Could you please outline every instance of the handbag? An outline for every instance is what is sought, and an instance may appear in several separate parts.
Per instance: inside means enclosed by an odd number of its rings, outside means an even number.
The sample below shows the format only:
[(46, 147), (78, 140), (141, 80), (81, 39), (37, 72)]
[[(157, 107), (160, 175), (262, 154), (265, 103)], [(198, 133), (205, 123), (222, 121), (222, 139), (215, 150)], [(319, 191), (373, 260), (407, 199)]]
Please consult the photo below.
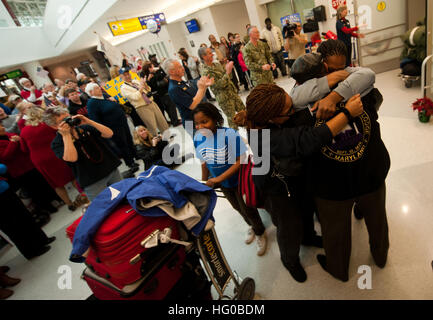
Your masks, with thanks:
[(248, 157), (248, 162), (245, 164), (241, 164), (240, 166), (238, 182), (238, 190), (247, 207), (256, 208), (264, 208), (263, 199), (259, 195), (258, 191), (255, 186), (252, 173), (254, 166), (253, 158), (251, 154)]

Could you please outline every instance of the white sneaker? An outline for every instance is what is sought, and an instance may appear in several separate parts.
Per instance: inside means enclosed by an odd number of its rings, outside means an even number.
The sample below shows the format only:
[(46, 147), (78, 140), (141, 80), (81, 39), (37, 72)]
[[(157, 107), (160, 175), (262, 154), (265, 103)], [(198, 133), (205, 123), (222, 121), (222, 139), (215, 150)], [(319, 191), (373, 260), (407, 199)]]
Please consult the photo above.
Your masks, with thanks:
[(249, 228), (247, 232), (246, 238), (245, 241), (246, 244), (251, 244), (253, 242), (255, 238), (255, 234), (252, 228)]
[(257, 255), (260, 256), (264, 255), (266, 251), (267, 245), (267, 240), (266, 233), (263, 233), (263, 235), (257, 237), (256, 244), (257, 242)]

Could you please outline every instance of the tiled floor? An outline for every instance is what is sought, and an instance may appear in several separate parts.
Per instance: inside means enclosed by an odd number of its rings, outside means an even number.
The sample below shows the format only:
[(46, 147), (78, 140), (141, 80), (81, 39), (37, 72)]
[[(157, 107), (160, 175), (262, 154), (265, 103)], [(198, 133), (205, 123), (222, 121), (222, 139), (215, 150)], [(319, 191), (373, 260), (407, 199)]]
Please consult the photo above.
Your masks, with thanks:
[[(363, 221), (353, 221), (352, 252), (349, 281), (345, 283), (336, 280), (323, 271), (316, 261), (315, 254), (324, 251), (320, 249), (302, 248), (301, 260), (308, 275), (308, 281), (302, 284), (295, 282), (279, 261), (279, 252), (275, 237), (275, 229), (266, 212), (260, 212), (268, 231), (269, 247), (267, 252), (262, 258), (255, 255), (255, 244), (247, 245), (243, 242), (247, 227), (240, 216), (230, 206), (226, 200), (220, 199), (214, 212), (217, 233), (230, 266), (242, 277), (248, 276), (255, 279), (257, 293), (264, 299), (433, 299), (433, 274), (431, 264), (433, 257), (433, 158), (433, 121), (427, 124), (418, 123), (417, 116), (410, 108), (411, 103), (421, 95), (419, 87), (407, 89), (397, 76), (398, 69), (377, 75), (376, 84), (384, 96), (384, 102), (379, 113), (383, 139), (391, 156), (392, 165), (387, 180), (387, 207), (390, 235), (390, 249), (388, 262), (384, 270), (375, 267), (369, 252), (367, 231)], [(24, 259), (15, 248), (9, 246), (0, 251), (0, 265), (8, 264), (11, 268), (10, 275), (21, 278), (22, 282), (12, 289), (16, 292), (10, 299), (85, 299), (92, 293), (80, 276), (84, 265), (68, 262), (71, 245), (65, 235), (65, 228), (80, 215), (79, 210), (71, 214), (65, 207), (59, 212), (52, 216), (52, 220), (44, 229), (48, 235), (56, 235), (57, 239), (48, 253), (29, 262)], [(372, 271), (372, 289), (362, 290), (357, 287), (362, 278), (357, 269), (363, 265), (370, 266)], [(58, 283), (62, 274), (57, 272), (62, 265), (70, 266), (72, 271), (72, 289), (59, 289)], [(198, 160), (190, 160), (177, 169), (199, 180), (201, 173)], [(278, 84), (288, 90), (293, 84), (292, 80), (279, 78)], [(187, 134), (184, 143), (186, 152), (194, 151), (190, 138)], [(178, 126), (179, 133), (175, 139), (179, 141), (183, 137)], [(241, 93), (244, 100), (247, 94)]]

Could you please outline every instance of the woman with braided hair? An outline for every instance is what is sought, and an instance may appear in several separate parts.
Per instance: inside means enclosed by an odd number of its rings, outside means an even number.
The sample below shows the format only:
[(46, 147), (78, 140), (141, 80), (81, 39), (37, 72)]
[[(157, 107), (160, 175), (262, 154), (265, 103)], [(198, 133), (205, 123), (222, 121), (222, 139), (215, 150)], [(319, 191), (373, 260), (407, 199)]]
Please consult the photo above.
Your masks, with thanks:
[[(266, 175), (255, 175), (253, 179), (258, 192), (263, 199), (264, 207), (270, 214), (273, 222), (277, 228), (277, 239), (283, 264), (297, 282), (305, 282), (307, 277), (299, 259), (299, 252), (301, 243), (308, 245), (321, 246), (321, 238), (314, 235), (314, 230), (309, 222), (310, 231), (305, 229), (303, 221), (304, 177), (303, 159), (318, 151), (346, 126), (350, 117), (356, 117), (364, 111), (359, 95), (355, 95), (347, 102), (345, 110), (332, 119), (317, 127), (305, 126), (292, 126), (289, 119), (294, 112), (291, 98), (283, 89), (274, 84), (263, 84), (255, 87), (247, 98), (246, 105), (246, 110), (238, 113), (234, 120), (240, 126), (246, 126), (249, 136), (252, 128), (258, 130), (258, 141), (250, 141), (254, 150), (263, 150), (261, 146), (270, 145), (271, 168)], [(270, 130), (270, 141), (264, 141), (263, 130)]]

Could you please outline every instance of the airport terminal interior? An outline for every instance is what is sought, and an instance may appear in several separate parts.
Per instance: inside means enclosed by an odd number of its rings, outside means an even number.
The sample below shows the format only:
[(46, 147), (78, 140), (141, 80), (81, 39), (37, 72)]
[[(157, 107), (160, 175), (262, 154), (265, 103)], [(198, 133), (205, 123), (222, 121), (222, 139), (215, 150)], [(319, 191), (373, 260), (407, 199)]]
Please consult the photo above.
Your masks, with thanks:
[[(262, 72), (289, 95), (300, 82), (291, 76), (305, 55), (315, 55), (327, 41), (350, 46), (349, 66), (374, 71), (374, 85), (384, 98), (377, 112), (381, 138), (389, 154), (390, 167), (385, 180), (386, 190), (385, 206), (388, 229), (389, 247), (385, 266), (377, 267), (369, 245), (374, 230), (368, 230), (364, 219), (358, 219), (351, 213), (351, 250), (347, 281), (341, 281), (324, 270), (315, 256), (326, 253), (323, 248), (300, 245), (299, 259), (308, 277), (304, 282), (296, 281), (281, 260), (276, 227), (266, 209), (257, 209), (266, 229), (267, 246), (263, 255), (258, 255), (257, 235), (252, 243), (246, 244), (245, 239), (250, 227), (225, 197), (218, 197), (213, 214), (216, 233), (228, 265), (241, 278), (251, 277), (255, 283), (254, 300), (433, 300), (433, 125), (429, 113), (433, 114), (433, 48), (433, 0), (197, 0), (2, 0), (0, 4), (0, 34), (5, 43), (0, 49), (0, 102), (9, 109), (9, 117), (30, 119), (25, 110), (70, 107), (72, 96), (77, 93), (90, 110), (91, 101), (109, 100), (120, 109), (128, 101), (125, 89), (128, 71), (140, 80), (129, 90), (142, 91), (145, 81), (150, 85), (150, 77), (141, 71), (161, 68), (171, 80), (169, 86), (182, 83), (172, 73), (175, 63), (183, 67), (185, 81), (200, 78), (210, 64), (219, 66), (211, 77), (220, 77), (229, 84), (222, 90), (199, 79), (198, 93), (208, 91), (207, 100), (223, 113), (224, 127), (233, 127), (245, 142), (248, 136), (245, 127), (234, 127), (226, 108), (228, 91), (232, 90), (248, 108), (247, 97), (257, 88)], [(0, 288), (12, 291), (7, 300), (84, 300), (102, 293), (94, 292), (82, 276), (86, 264), (69, 261), (72, 246), (65, 230), (87, 211), (82, 203), (71, 208), (56, 201), (59, 207), (44, 223), (34, 220), (47, 236), (56, 238), (49, 245), (52, 249), (27, 260), (0, 225), (0, 266), (9, 266), (9, 272), (0, 271)], [(168, 108), (159, 106), (166, 121), (170, 145), (179, 144), (182, 155), (195, 154), (173, 169), (198, 181), (202, 180), (202, 163), (196, 153), (195, 143), (180, 121), (185, 119), (182, 106), (168, 91), (178, 119), (174, 123)], [(267, 70), (254, 68), (257, 55), (251, 54), (255, 37), (254, 29), (260, 32), (258, 43), (265, 48), (259, 53), (272, 57)], [(149, 169), (140, 158), (135, 160), (140, 168), (134, 170), (123, 157), (118, 172), (134, 177)], [(35, 202), (19, 187), (15, 193), (31, 212)], [(70, 181), (65, 188), (72, 201), (80, 194)], [(293, 38), (304, 40), (301, 54), (295, 55)], [(18, 112), (15, 100), (37, 105)], [(127, 130), (135, 133), (137, 124), (128, 114)], [(323, 234), (320, 220), (314, 215), (314, 227), (319, 236)], [(22, 280), (13, 286), (4, 285), (5, 278)], [(214, 299), (218, 299), (219, 291), (212, 285), (211, 292)], [(13, 215), (5, 210), (5, 204), (1, 203), (0, 215)], [(0, 164), (14, 162), (1, 154)], [(141, 112), (135, 114), (152, 130)], [(194, 62), (182, 62), (184, 52)], [(96, 89), (104, 93), (104, 97), (94, 98)], [(425, 112), (413, 108), (424, 102)], [(338, 25), (344, 20), (346, 24), (342, 30)], [(116, 75), (111, 73), (114, 66), (118, 66)], [(339, 40), (344, 35), (350, 44)], [(4, 115), (1, 125), (7, 129)], [(26, 235), (17, 235), (32, 243)], [(137, 102), (130, 98), (133, 109)], [(150, 94), (142, 96), (158, 100)], [(154, 91), (145, 86), (145, 93)], [(267, 27), (268, 17), (273, 26)], [(235, 56), (231, 48), (238, 48)], [(189, 85), (182, 90), (190, 92)], [(202, 71), (197, 77), (191, 74)]]

